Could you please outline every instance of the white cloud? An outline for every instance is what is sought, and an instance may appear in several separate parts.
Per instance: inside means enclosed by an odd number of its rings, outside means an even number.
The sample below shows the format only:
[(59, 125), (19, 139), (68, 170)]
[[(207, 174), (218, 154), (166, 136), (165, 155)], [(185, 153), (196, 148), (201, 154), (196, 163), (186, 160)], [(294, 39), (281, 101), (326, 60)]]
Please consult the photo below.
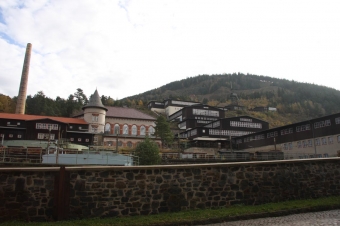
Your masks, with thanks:
[(171, 0), (135, 1), (88, 0), (78, 1), (61, 0), (55, 1), (31, 0), (29, 1), (1, 1), (0, 6), (1, 11), (0, 30), (0, 93), (12, 96), (17, 95), (26, 43), (33, 43), (28, 93), (34, 95), (41, 89), (49, 98), (59, 96), (66, 98), (78, 88), (82, 88), (86, 95), (91, 95), (97, 87), (100, 94), (118, 98), (134, 95), (166, 84), (170, 82), (201, 74), (209, 74), (242, 72), (296, 80), (329, 86), (340, 90), (340, 86), (334, 81), (340, 72), (340, 52), (339, 39), (340, 4), (337, 0), (324, 3), (317, 1), (216, 1), (179, 1)]

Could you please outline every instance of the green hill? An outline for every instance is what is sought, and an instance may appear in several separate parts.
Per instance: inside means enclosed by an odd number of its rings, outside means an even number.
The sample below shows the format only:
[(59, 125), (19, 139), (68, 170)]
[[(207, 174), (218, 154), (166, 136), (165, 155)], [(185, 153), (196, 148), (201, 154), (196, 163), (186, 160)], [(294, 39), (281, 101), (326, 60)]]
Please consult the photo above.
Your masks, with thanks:
[(249, 109), (259, 106), (266, 106), (278, 108), (278, 113), (271, 112), (263, 113), (246, 111), (242, 112), (228, 112), (226, 116), (231, 116), (245, 114), (260, 118), (269, 121), (272, 128), (274, 127), (338, 112), (340, 111), (340, 91), (330, 88), (313, 84), (303, 83), (288, 80), (248, 74), (234, 73), (235, 74), (211, 75), (202, 75), (188, 78), (170, 83), (163, 86), (138, 95), (133, 96), (123, 99), (123, 101), (142, 101), (144, 104), (151, 100), (155, 100), (162, 101), (169, 98), (173, 99), (202, 102), (209, 105), (222, 107), (231, 104), (230, 93), (232, 92), (237, 94), (239, 99), (239, 104)]

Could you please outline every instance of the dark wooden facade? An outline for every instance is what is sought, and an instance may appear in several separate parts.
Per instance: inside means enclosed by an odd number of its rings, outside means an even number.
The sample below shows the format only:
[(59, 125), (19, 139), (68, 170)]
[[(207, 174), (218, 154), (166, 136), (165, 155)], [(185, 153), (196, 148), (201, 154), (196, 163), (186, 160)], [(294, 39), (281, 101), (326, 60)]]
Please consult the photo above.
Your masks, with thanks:
[(185, 107), (173, 114), (169, 116), (169, 121), (174, 121), (178, 122), (178, 127), (181, 129), (189, 129), (199, 127), (211, 122), (225, 117), (225, 113), (224, 110), (219, 108), (213, 107), (206, 105), (199, 104), (197, 105), (189, 106)]
[(269, 128), (269, 123), (259, 119), (248, 116), (240, 116), (238, 117), (224, 118), (213, 121), (202, 126), (193, 128), (180, 133), (180, 138), (190, 140), (193, 146), (199, 146), (218, 147), (225, 148), (230, 147), (230, 139), (234, 137), (245, 136), (243, 135), (259, 132), (257, 131), (268, 130)]
[(38, 140), (42, 141), (55, 140), (66, 139), (73, 143), (87, 146), (93, 144), (94, 134), (88, 132), (88, 124), (84, 120), (78, 119), (56, 117), (42, 116), (21, 115), (13, 114), (8, 114), (0, 113), (0, 138), (6, 140)]
[[(254, 148), (260, 149), (264, 147), (269, 146), (271, 150), (277, 150), (281, 149), (293, 150), (294, 147), (301, 151), (308, 148), (312, 150), (317, 146), (322, 146), (323, 138), (326, 138), (324, 148), (327, 149), (326, 143), (334, 145), (340, 143), (340, 113), (330, 115), (284, 126), (266, 130), (236, 138), (233, 139), (234, 146), (238, 149), (245, 149)], [(340, 150), (340, 146), (339, 144), (338, 150)]]

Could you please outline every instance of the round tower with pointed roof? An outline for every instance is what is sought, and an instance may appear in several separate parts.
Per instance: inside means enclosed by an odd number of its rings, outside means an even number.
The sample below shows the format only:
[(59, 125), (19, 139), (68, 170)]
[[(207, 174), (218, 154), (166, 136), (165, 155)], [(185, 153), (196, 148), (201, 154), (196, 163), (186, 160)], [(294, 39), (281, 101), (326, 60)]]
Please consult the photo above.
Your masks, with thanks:
[(104, 130), (106, 113), (108, 110), (102, 103), (101, 99), (98, 93), (97, 88), (92, 96), (91, 94), (91, 96), (88, 104), (83, 107), (82, 109), (84, 112), (84, 120), (89, 123), (89, 132), (100, 133), (104, 133)]

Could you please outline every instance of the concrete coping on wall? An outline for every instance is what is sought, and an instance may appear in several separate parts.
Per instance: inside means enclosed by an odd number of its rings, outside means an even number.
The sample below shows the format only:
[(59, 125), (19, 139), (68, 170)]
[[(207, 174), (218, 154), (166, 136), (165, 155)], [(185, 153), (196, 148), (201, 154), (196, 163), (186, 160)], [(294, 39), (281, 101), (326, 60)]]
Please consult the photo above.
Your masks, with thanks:
[[(254, 165), (280, 164), (310, 162), (310, 163), (323, 161), (325, 162), (340, 161), (340, 157), (334, 157), (332, 158), (324, 158), (302, 159), (285, 160), (263, 161), (240, 162), (224, 163), (214, 163), (194, 164), (172, 165), (157, 165), (135, 166), (65, 166), (65, 171), (80, 171), (87, 170), (85, 171), (94, 170), (141, 170), (164, 169), (193, 168), (212, 167), (228, 167)], [(59, 171), (61, 166), (56, 166), (52, 167), (8, 167), (0, 168), (0, 172), (13, 171), (27, 172), (38, 171), (43, 171), (48, 172), (55, 171)]]

